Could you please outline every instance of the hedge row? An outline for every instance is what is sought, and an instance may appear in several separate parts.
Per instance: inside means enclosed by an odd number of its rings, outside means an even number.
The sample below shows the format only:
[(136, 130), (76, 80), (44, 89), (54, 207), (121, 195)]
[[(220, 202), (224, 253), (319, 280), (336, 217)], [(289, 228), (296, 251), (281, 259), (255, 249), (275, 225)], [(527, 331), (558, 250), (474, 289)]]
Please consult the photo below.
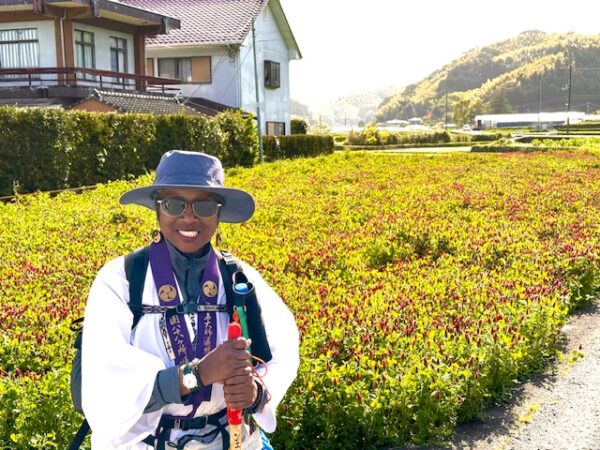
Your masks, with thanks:
[(311, 157), (333, 153), (334, 147), (333, 137), (329, 135), (305, 135), (300, 134), (296, 135), (276, 136), (264, 136), (263, 142), (264, 156), (265, 161), (273, 161), (283, 159), (290, 159), (298, 157)]
[[(130, 179), (154, 169), (163, 153), (171, 149), (179, 149), (199, 151), (218, 156), (226, 167), (255, 165), (258, 155), (258, 141), (254, 120), (235, 111), (226, 111), (213, 118), (180, 115), (168, 116), (157, 116), (141, 114), (108, 114), (42, 109), (18, 109), (3, 106), (0, 110), (0, 196), (84, 186), (119, 179)], [(310, 157), (333, 152), (333, 139), (328, 136), (291, 135), (277, 137), (265, 136), (265, 159), (269, 161), (299, 157)]]
[(468, 134), (466, 133), (454, 133), (446, 131), (397, 131), (379, 130), (375, 125), (370, 125), (359, 131), (352, 131), (348, 134), (347, 141), (349, 145), (371, 146), (392, 145), (434, 144), (457, 142), (468, 142), (495, 141), (504, 135), (497, 133)]
[(243, 117), (240, 112), (230, 111), (224, 112), (214, 118), (178, 115), (170, 116), (157, 116), (142, 114), (108, 114), (42, 109), (20, 109), (5, 107), (0, 109), (0, 195), (6, 195), (84, 186), (112, 180), (133, 178), (155, 168), (162, 154), (171, 149), (180, 149), (202, 151), (219, 157), (225, 166), (252, 166), (257, 158), (257, 139), (252, 119)]
[(567, 124), (560, 126), (556, 127), (558, 132), (566, 132), (568, 128), (569, 132), (581, 131), (592, 132), (596, 133), (600, 132), (600, 122), (586, 122), (578, 123), (574, 124), (570, 124), (567, 128)]
[(411, 143), (428, 143), (451, 142), (450, 134), (446, 131), (438, 132), (392, 132), (385, 130), (379, 130), (373, 124), (360, 131), (351, 131), (348, 135), (347, 142), (351, 145), (387, 145)]

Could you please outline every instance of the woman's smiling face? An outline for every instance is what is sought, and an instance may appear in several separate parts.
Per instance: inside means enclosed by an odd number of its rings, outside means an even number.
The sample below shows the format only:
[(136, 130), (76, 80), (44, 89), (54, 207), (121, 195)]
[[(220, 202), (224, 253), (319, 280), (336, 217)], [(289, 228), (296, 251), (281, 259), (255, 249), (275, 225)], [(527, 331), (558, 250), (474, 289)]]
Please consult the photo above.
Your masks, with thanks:
[(192, 203), (198, 201), (209, 201), (213, 202), (217, 200), (209, 193), (193, 189), (172, 189), (164, 189), (159, 192), (159, 200), (172, 199), (178, 199), (187, 202), (184, 213), (178, 216), (170, 216), (165, 211), (164, 205), (159, 204), (157, 209), (159, 210), (158, 219), (160, 229), (164, 237), (174, 246), (180, 251), (184, 253), (193, 253), (201, 249), (209, 242), (216, 231), (219, 221), (218, 208), (213, 216), (207, 217), (199, 217), (195, 215), (192, 207)]

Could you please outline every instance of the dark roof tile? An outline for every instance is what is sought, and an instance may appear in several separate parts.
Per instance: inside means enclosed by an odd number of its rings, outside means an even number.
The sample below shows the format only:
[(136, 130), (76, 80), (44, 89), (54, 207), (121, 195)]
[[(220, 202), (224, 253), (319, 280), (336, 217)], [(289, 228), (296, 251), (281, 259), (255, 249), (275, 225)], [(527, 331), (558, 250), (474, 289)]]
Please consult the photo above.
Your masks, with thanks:
[(159, 35), (146, 41), (149, 47), (161, 45), (185, 45), (210, 44), (214, 45), (241, 44), (251, 29), (252, 23), (265, 6), (268, 0), (191, 0), (187, 1), (175, 0), (119, 0), (123, 3), (178, 18), (181, 22), (181, 28), (169, 31), (166, 35)]
[(138, 113), (146, 113), (159, 115), (166, 114), (172, 115), (181, 113), (197, 115), (197, 111), (180, 103), (176, 97), (159, 95), (105, 91), (95, 90), (93, 94), (88, 97), (112, 106), (121, 112)]

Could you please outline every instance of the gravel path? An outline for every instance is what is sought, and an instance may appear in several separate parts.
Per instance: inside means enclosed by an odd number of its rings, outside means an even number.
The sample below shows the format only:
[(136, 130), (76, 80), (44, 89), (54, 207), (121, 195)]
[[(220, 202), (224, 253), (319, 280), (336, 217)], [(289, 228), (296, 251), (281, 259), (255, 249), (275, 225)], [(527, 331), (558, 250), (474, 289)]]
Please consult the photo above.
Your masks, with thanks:
[(451, 444), (445, 447), (409, 447), (414, 449), (525, 450), (600, 450), (600, 303), (598, 302), (573, 316), (563, 328), (565, 343), (562, 350), (565, 356), (564, 360), (548, 369), (546, 373), (535, 378), (514, 390), (510, 404), (493, 407), (486, 414), (484, 422), (467, 424), (459, 427)]

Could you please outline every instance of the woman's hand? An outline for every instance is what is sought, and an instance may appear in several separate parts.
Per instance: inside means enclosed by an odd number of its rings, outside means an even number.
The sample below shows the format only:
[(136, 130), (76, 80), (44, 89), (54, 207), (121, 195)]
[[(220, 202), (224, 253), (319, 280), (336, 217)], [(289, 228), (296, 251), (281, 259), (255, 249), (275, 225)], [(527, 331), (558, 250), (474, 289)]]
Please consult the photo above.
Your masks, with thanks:
[(240, 410), (252, 406), (258, 394), (258, 389), (252, 375), (249, 365), (247, 374), (236, 375), (226, 380), (224, 387), (224, 395), (226, 403), (229, 408)]
[[(258, 392), (249, 361), (249, 355), (246, 349), (251, 345), (251, 341), (241, 337), (233, 340), (226, 341), (211, 351), (199, 362), (198, 367), (202, 385), (206, 386), (216, 383), (224, 384), (224, 395), (227, 406), (233, 409), (243, 409), (251, 406), (256, 399)], [(189, 390), (180, 382), (182, 396), (189, 394)], [(182, 368), (179, 375), (182, 380)]]
[(206, 386), (215, 383), (226, 384), (226, 380), (236, 377), (250, 376), (250, 366), (248, 362), (249, 355), (246, 349), (250, 346), (251, 341), (240, 337), (236, 339), (224, 342), (206, 355), (200, 362), (198, 367), (202, 383)]

